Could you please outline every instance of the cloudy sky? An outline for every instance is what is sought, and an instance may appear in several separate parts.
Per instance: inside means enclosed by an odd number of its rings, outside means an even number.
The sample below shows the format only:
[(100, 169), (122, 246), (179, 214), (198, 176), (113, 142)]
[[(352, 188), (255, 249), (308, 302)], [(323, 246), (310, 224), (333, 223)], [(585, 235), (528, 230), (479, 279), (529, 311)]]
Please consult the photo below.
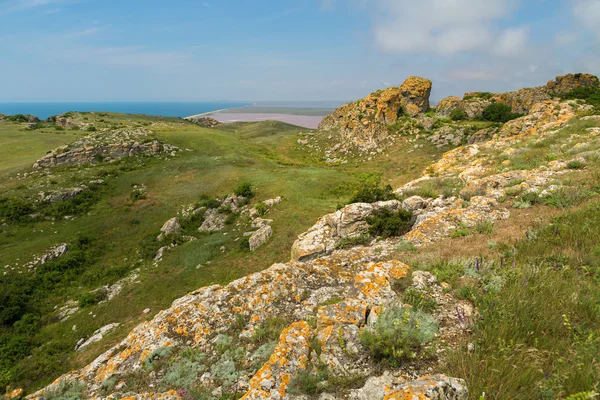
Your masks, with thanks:
[(589, 72), (600, 75), (600, 0), (206, 0), (0, 0), (0, 101), (181, 101), (224, 100), (262, 101), (267, 100), (353, 100), (380, 88), (399, 84), (409, 75), (426, 76), (434, 82), (434, 99), (475, 90), (501, 91), (543, 84), (550, 78), (568, 72)]

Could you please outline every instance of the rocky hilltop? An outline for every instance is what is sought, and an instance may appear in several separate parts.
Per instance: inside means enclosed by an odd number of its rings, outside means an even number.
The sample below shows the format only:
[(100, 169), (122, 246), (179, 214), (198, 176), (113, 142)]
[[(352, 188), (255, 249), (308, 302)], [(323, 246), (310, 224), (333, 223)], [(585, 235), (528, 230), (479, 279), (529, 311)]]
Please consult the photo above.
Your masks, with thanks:
[[(571, 189), (586, 163), (597, 158), (600, 147), (600, 117), (583, 115), (592, 107), (581, 102), (551, 99), (551, 93), (568, 92), (579, 86), (598, 85), (598, 80), (587, 75), (570, 75), (554, 80), (544, 87), (488, 96), (473, 94), (444, 100), (435, 111), (442, 114), (454, 106), (476, 114), (481, 107), (466, 104), (498, 101), (527, 113), (499, 127), (488, 139), (451, 149), (424, 171), (421, 177), (398, 188), (391, 199), (367, 203), (353, 203), (319, 219), (313, 227), (300, 235), (291, 249), (291, 260), (225, 285), (206, 286), (175, 301), (171, 307), (134, 329), (126, 338), (84, 368), (65, 375), (28, 398), (41, 399), (63, 393), (76, 386), (87, 398), (134, 399), (192, 399), (188, 387), (196, 383), (207, 389), (204, 398), (221, 398), (235, 393), (244, 399), (309, 399), (311, 393), (325, 392), (318, 399), (410, 399), (467, 400), (468, 392), (465, 381), (440, 374), (445, 355), (459, 343), (466, 340), (479, 314), (473, 303), (451, 291), (449, 285), (431, 273), (412, 268), (397, 257), (397, 247), (418, 248), (452, 237), (456, 233), (479, 229), (510, 218), (515, 205), (552, 198)], [(400, 87), (383, 90), (339, 109), (322, 123), (322, 130), (337, 129), (359, 146), (375, 146), (380, 130), (397, 122), (406, 112), (414, 118), (429, 109), (430, 81), (413, 76)], [(372, 229), (378, 218), (402, 218), (406, 229), (400, 237), (381, 237)], [(416, 335), (399, 347), (381, 346), (377, 340), (401, 328)], [(402, 363), (380, 364), (381, 358), (391, 354)], [(460, 279), (478, 280), (476, 271)], [(539, 149), (548, 148), (548, 156), (539, 156)], [(536, 153), (535, 163), (525, 156)], [(473, 267), (479, 272), (479, 259)]]
[[(339, 135), (337, 141), (343, 149), (355, 148), (363, 152), (386, 147), (399, 132), (413, 134), (432, 131), (440, 137), (451, 135), (450, 141), (456, 145), (468, 139), (466, 132), (448, 132), (442, 119), (451, 117), (453, 112), (464, 112), (464, 119), (480, 119), (485, 109), (493, 103), (507, 104), (515, 115), (524, 115), (529, 113), (536, 104), (553, 99), (560, 95), (568, 93), (578, 88), (589, 87), (598, 87), (600, 83), (597, 77), (590, 74), (569, 74), (557, 77), (543, 86), (502, 93), (476, 92), (466, 93), (463, 97), (451, 96), (441, 100), (435, 108), (430, 108), (429, 97), (433, 86), (430, 80), (419, 77), (410, 77), (400, 86), (377, 91), (358, 101), (342, 106), (322, 121), (318, 129), (323, 133), (332, 136)], [(477, 132), (480, 137), (487, 132)]]

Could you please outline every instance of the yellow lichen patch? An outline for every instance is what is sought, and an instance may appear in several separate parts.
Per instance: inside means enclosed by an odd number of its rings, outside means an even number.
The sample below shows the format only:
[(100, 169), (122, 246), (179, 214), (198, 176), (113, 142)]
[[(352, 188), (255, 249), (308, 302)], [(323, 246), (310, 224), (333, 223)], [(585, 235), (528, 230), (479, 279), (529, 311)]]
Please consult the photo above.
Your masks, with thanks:
[(304, 368), (308, 359), (309, 346), (313, 333), (309, 325), (304, 321), (299, 321), (294, 323), (282, 331), (277, 345), (271, 356), (267, 362), (251, 379), (249, 385), (249, 390), (242, 399), (270, 398), (275, 393), (281, 397), (285, 396), (288, 384), (300, 368)]

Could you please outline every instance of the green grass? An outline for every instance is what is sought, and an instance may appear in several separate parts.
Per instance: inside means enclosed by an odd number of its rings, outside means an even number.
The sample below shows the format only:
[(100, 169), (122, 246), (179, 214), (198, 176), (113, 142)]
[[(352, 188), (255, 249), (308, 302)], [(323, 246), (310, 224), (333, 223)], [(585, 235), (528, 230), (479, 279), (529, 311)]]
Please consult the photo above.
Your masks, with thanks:
[[(109, 164), (54, 169), (51, 176), (33, 176), (21, 181), (14, 180), (15, 173), (29, 171), (33, 163), (54, 147), (71, 142), (89, 133), (83, 131), (20, 131), (21, 125), (0, 122), (0, 154), (7, 156), (0, 160), (0, 171), (6, 174), (0, 181), (4, 196), (35, 200), (38, 192), (78, 186), (99, 178), (106, 182), (92, 205), (73, 219), (41, 220), (29, 223), (19, 222), (0, 227), (0, 265), (23, 264), (58, 243), (73, 243), (79, 237), (93, 237), (92, 248), (94, 256), (80, 275), (70, 276), (58, 286), (49, 288), (44, 297), (48, 309), (41, 309), (41, 328), (28, 337), (31, 352), (30, 357), (17, 357), (10, 381), (31, 391), (51, 381), (63, 372), (81, 367), (116, 343), (135, 325), (170, 305), (173, 300), (195, 289), (212, 284), (226, 284), (238, 278), (288, 260), (291, 246), (298, 234), (306, 230), (322, 215), (335, 211), (337, 204), (349, 201), (362, 173), (375, 174), (396, 187), (414, 178), (442, 152), (430, 146), (419, 148), (410, 166), (394, 153), (403, 154), (412, 143), (401, 143), (388, 154), (374, 157), (372, 161), (354, 160), (343, 166), (331, 166), (323, 162), (322, 158), (297, 144), (298, 132), (307, 130), (273, 121), (226, 125), (216, 129), (204, 129), (179, 119), (115, 114), (75, 113), (73, 118), (93, 125), (98, 130), (143, 126), (153, 129), (160, 140), (186, 149), (173, 158), (130, 160)], [(191, 224), (185, 234), (196, 234), (200, 240), (182, 244), (167, 253), (157, 268), (148, 268), (151, 262), (140, 253), (147, 238), (156, 236), (161, 225), (187, 204), (208, 202), (216, 197), (232, 193), (244, 183), (250, 183), (256, 195), (251, 204), (281, 195), (285, 200), (271, 209), (265, 217), (272, 219), (273, 238), (254, 253), (240, 248), (236, 224), (242, 220), (233, 217), (223, 232), (199, 235)], [(112, 283), (136, 269), (140, 268), (139, 283), (125, 287), (120, 295), (108, 302), (96, 305), (89, 292), (102, 285)], [(112, 321), (123, 323), (102, 341), (77, 354), (73, 353), (75, 342)], [(80, 300), (86, 309), (73, 315), (67, 322), (58, 322), (52, 311), (54, 306), (60, 307), (68, 300)], [(146, 187), (145, 196), (131, 198), (134, 185)], [(15, 152), (8, 149), (21, 139), (26, 143)], [(145, 307), (153, 311), (149, 314), (142, 313)], [(70, 329), (77, 324), (77, 333)]]
[(38, 130), (30, 130), (26, 129), (27, 123), (0, 122), (0, 178), (12, 173), (24, 171), (36, 161), (45, 155), (51, 149), (73, 142), (76, 138), (81, 136), (81, 134), (68, 131), (62, 132), (55, 131), (49, 128)]
[(485, 399), (557, 399), (585, 391), (597, 391), (600, 378), (600, 263), (600, 203), (592, 203), (580, 210), (558, 217), (548, 225), (516, 244), (515, 267), (510, 269), (493, 267), (485, 273), (495, 276), (500, 284), (496, 291), (484, 286), (470, 290), (481, 314), (468, 341), (474, 344), (474, 351), (468, 351), (466, 344), (451, 355), (446, 371), (466, 379), (471, 396), (478, 398), (486, 391)]

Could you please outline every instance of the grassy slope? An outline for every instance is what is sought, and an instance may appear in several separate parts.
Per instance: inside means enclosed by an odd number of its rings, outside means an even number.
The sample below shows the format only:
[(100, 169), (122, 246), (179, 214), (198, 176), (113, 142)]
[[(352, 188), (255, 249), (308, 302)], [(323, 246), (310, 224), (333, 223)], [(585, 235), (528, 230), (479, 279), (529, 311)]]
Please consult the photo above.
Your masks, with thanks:
[[(60, 372), (82, 366), (115, 343), (136, 324), (170, 305), (171, 301), (199, 287), (216, 283), (222, 284), (289, 259), (289, 250), (297, 235), (312, 225), (318, 217), (335, 210), (337, 204), (349, 198), (348, 186), (356, 181), (359, 173), (381, 173), (385, 180), (398, 185), (414, 178), (440, 151), (427, 145), (415, 152), (410, 165), (405, 162), (406, 143), (399, 145), (396, 153), (369, 162), (356, 160), (342, 167), (333, 167), (310, 155), (297, 143), (299, 128), (270, 121), (252, 124), (236, 124), (220, 129), (205, 129), (178, 120), (113, 114), (100, 116), (92, 114), (85, 117), (96, 126), (136, 125), (157, 122), (153, 129), (160, 140), (189, 150), (166, 160), (148, 160), (144, 167), (107, 178), (105, 193), (99, 203), (87, 214), (73, 219), (5, 227), (0, 237), (0, 265), (22, 263), (58, 243), (71, 241), (80, 236), (92, 237), (99, 258), (88, 275), (99, 276), (111, 267), (141, 268), (139, 284), (128, 287), (112, 301), (79, 312), (62, 324), (50, 318), (35, 340), (42, 345), (31, 358), (21, 363), (26, 372), (16, 382), (31, 389), (54, 379)], [(229, 228), (229, 234), (218, 233), (204, 236), (198, 241), (184, 244), (168, 254), (158, 267), (152, 267), (149, 261), (139, 263), (136, 254), (143, 239), (156, 231), (184, 205), (195, 202), (204, 193), (214, 196), (230, 193), (245, 180), (255, 185), (258, 201), (282, 195), (286, 199), (266, 216), (273, 220), (274, 235), (270, 242), (253, 253), (242, 252), (234, 239), (242, 234)], [(7, 177), (0, 182), (8, 195), (33, 195), (41, 190), (73, 186), (94, 179), (103, 166), (88, 168), (57, 170), (52, 178), (37, 178), (16, 182)], [(49, 297), (48, 304), (61, 306), (66, 299), (76, 299), (84, 293), (114, 279), (86, 279), (61, 289)], [(94, 330), (111, 322), (121, 322), (122, 326), (105, 340), (82, 353), (73, 354), (72, 349), (79, 338), (89, 336)], [(54, 146), (54, 142), (36, 143), (41, 151), (31, 157), (24, 149), (20, 157), (30, 156), (24, 164), (17, 160), (6, 168), (26, 168), (38, 157)], [(134, 184), (146, 185), (148, 198), (131, 203), (130, 196)], [(13, 136), (3, 135), (18, 128), (9, 124), (9, 129), (0, 129), (0, 147)], [(45, 138), (45, 134), (34, 132), (32, 137)], [(67, 141), (68, 135), (52, 135)], [(227, 249), (223, 255), (219, 250), (222, 245)], [(153, 311), (143, 315), (145, 307)], [(53, 352), (47, 349), (54, 347), (60, 350)], [(39, 366), (43, 358), (47, 365)], [(204, 268), (195, 269), (200, 262)]]

